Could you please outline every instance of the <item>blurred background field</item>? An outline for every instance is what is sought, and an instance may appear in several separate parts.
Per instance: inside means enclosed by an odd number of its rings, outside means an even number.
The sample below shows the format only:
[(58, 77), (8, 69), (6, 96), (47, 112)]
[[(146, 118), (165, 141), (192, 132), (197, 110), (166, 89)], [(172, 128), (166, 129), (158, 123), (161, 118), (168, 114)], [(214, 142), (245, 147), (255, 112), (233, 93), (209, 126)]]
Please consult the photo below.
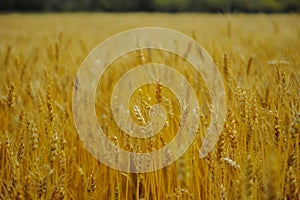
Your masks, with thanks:
[(119, 12), (130, 12), (134, 11), (159, 12), (300, 12), (300, 4), (298, 0), (132, 0), (128, 1), (120, 0), (48, 0), (41, 1), (37, 0), (2, 0), (0, 3), (0, 11), (27, 11), (44, 12), (42, 11), (51, 12), (63, 12), (86, 11)]
[[(300, 37), (299, 14), (212, 14), (122, 13), (100, 13), (22, 14), (13, 13), (0, 15), (0, 134), (0, 199), (200, 199), (299, 199), (300, 173), (299, 139), (300, 85)], [(228, 112), (224, 129), (218, 143), (206, 159), (198, 159), (198, 149), (201, 145), (201, 139), (197, 138), (191, 147), (177, 162), (166, 168), (155, 172), (143, 174), (131, 174), (116, 171), (103, 165), (90, 155), (81, 142), (76, 132), (72, 118), (72, 93), (77, 71), (82, 61), (95, 46), (112, 35), (128, 29), (146, 26), (156, 26), (174, 29), (188, 35), (200, 43), (212, 57), (223, 76), (228, 97)], [(205, 128), (209, 122), (209, 116), (201, 115), (199, 134), (205, 134)], [(115, 142), (124, 142), (119, 138), (115, 139), (112, 134), (111, 139)], [(164, 142), (160, 137), (158, 143)]]

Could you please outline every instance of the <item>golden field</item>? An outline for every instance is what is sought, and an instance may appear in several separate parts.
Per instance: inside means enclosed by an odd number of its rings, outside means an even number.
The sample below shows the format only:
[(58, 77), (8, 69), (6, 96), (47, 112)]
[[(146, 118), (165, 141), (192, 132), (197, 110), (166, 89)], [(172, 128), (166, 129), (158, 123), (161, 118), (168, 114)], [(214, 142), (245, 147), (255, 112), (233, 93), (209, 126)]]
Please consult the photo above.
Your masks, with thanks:
[[(162, 14), (80, 14), (0, 14), (0, 21), (0, 193), (0, 199), (175, 199), (299, 199), (300, 183), (300, 37), (299, 15), (270, 15), (258, 14), (254, 15)], [(211, 55), (222, 75), (227, 94), (227, 117), (222, 133), (213, 151), (204, 159), (198, 157), (198, 152), (206, 129), (210, 122), (209, 106), (203, 106), (205, 111), (200, 114), (198, 136), (185, 154), (178, 160), (166, 168), (152, 172), (135, 174), (117, 171), (102, 164), (87, 151), (78, 137), (72, 116), (72, 94), (77, 71), (84, 59), (95, 46), (112, 35), (128, 29), (147, 26), (153, 26), (169, 28), (185, 33), (200, 43)], [(168, 123), (156, 137), (151, 138), (151, 142), (131, 138), (127, 139), (114, 123), (108, 107), (96, 105), (98, 120), (112, 142), (125, 149), (138, 152), (149, 151), (162, 147), (171, 140), (179, 126), (180, 113), (177, 102), (173, 94), (159, 83), (142, 87), (134, 94), (129, 104), (131, 115), (139, 125), (143, 126), (148, 121), (147, 108), (154, 104), (167, 100), (166, 108), (174, 112), (168, 112)], [(181, 65), (177, 67), (193, 86), (202, 105), (210, 99), (203, 79), (177, 58), (157, 52), (150, 54), (144, 53), (146, 63), (153, 59), (164, 64)], [(110, 88), (104, 82), (97, 91), (103, 94), (97, 102), (109, 101)], [(117, 61), (107, 75), (114, 74), (109, 79), (113, 84), (121, 74)], [(140, 56), (132, 54), (126, 64), (136, 66), (139, 62)], [(138, 106), (141, 112), (132, 108)]]

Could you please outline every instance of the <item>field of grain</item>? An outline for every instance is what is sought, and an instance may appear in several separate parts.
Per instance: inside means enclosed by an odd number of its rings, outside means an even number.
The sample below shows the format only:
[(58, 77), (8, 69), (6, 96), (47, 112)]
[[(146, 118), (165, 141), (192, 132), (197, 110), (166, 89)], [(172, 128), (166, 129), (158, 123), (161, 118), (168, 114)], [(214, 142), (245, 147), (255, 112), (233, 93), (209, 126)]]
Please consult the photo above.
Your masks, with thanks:
[[(300, 38), (299, 15), (257, 15), (159, 14), (4, 14), (0, 15), (0, 199), (180, 199), (299, 199), (300, 183)], [(210, 121), (209, 106), (203, 105), (206, 110), (200, 114), (198, 136), (185, 154), (173, 164), (163, 169), (152, 172), (135, 174), (117, 171), (103, 165), (86, 150), (78, 136), (74, 124), (72, 113), (72, 95), (76, 73), (84, 59), (92, 49), (102, 41), (112, 35), (128, 29), (146, 26), (155, 26), (169, 28), (185, 33), (200, 43), (211, 55), (222, 75), (227, 93), (227, 116), (223, 131), (213, 151), (204, 159), (198, 157), (198, 150), (201, 145), (203, 136)], [(96, 106), (99, 123), (113, 143), (125, 149), (138, 152), (149, 151), (161, 147), (170, 141), (179, 125), (180, 114), (177, 107), (178, 103), (169, 91), (158, 83), (146, 86), (133, 95), (129, 105), (132, 117), (142, 126), (148, 119), (143, 110), (155, 103), (167, 98), (170, 111), (168, 121), (161, 133), (149, 141), (140, 141), (134, 138), (125, 139), (124, 133), (120, 132), (114, 123), (108, 107), (103, 107), (104, 103)], [(194, 87), (200, 102), (209, 101), (203, 79), (198, 74), (197, 79), (199, 84), (195, 85), (195, 73), (187, 68), (181, 72)], [(158, 52), (151, 55), (145, 54), (146, 62), (155, 58), (166, 64), (176, 65), (180, 62), (173, 57)], [(109, 80), (113, 82), (120, 76), (118, 67), (114, 67)], [(97, 88), (101, 94), (110, 94), (110, 88), (103, 84)], [(128, 65), (136, 65), (139, 61), (139, 56), (131, 55)], [(134, 106), (140, 107), (141, 112), (137, 112)], [(96, 102), (109, 101), (104, 98)]]

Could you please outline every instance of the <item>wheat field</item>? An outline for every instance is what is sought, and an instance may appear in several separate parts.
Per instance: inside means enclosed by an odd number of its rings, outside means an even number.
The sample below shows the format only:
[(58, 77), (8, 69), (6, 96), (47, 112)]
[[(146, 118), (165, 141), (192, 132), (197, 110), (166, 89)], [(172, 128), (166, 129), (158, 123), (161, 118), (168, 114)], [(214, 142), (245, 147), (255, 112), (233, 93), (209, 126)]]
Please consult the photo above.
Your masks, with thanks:
[[(0, 14), (0, 21), (0, 164), (0, 199), (147, 199), (290, 199), (300, 199), (300, 30), (298, 14), (280, 15), (257, 14), (253, 15), (236, 14), (232, 15), (186, 14), (147, 14), (143, 13), (123, 14)], [(193, 143), (180, 159), (165, 168), (149, 173), (130, 173), (114, 170), (102, 164), (87, 151), (81, 141), (75, 128), (72, 113), (72, 95), (76, 73), (84, 59), (92, 49), (102, 41), (116, 33), (133, 28), (151, 26), (170, 28), (182, 32), (200, 43), (212, 57), (223, 78), (227, 96), (227, 114), (223, 130), (213, 150), (203, 159), (197, 155), (210, 120), (210, 112), (207, 104), (210, 100), (203, 78), (192, 70), (188, 64), (176, 57), (154, 51), (150, 54), (144, 51), (145, 63), (154, 59), (158, 62), (175, 66), (187, 79), (193, 85), (203, 109), (200, 115), (198, 134)], [(109, 111), (109, 98), (111, 94), (111, 87), (106, 83), (115, 83), (123, 71), (119, 66), (136, 66), (140, 61), (140, 57), (133, 52), (124, 63), (116, 61), (97, 88), (97, 94), (103, 94), (97, 99), (96, 108), (99, 123), (113, 143), (129, 151), (142, 152), (155, 150), (167, 144), (174, 136), (179, 125), (180, 114), (178, 102), (172, 93), (159, 83), (144, 86), (132, 95), (129, 105), (130, 114), (137, 124), (144, 126), (149, 120), (147, 109), (157, 102), (163, 104), (168, 112), (167, 122), (160, 133), (148, 141), (128, 137), (118, 129)]]

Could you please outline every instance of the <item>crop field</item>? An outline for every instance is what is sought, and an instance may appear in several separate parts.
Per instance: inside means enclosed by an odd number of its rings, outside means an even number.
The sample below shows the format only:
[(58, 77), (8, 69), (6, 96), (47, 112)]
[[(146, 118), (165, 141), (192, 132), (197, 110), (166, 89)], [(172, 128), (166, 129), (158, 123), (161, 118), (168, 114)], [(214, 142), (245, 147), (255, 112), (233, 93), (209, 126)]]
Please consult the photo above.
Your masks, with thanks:
[[(296, 14), (275, 14), (271, 15), (259, 14), (148, 14), (144, 13), (116, 14), (76, 13), (78, 14), (0, 14), (0, 195), (0, 199), (114, 199), (122, 200), (143, 199), (193, 199), (198, 200), (205, 199), (280, 199), (293, 200), (300, 199), (300, 16)], [(200, 106), (197, 134), (193, 142), (182, 156), (172, 164), (162, 169), (145, 173), (130, 173), (113, 169), (99, 162), (85, 147), (80, 139), (74, 124), (72, 102), (73, 91), (76, 86), (76, 74), (81, 64), (92, 49), (101, 42), (113, 35), (129, 29), (149, 26), (161, 27), (173, 29), (189, 36), (202, 45), (211, 56), (221, 74), (226, 92), (226, 121), (217, 143), (209, 154), (204, 158), (199, 158), (199, 151), (211, 119), (210, 96), (203, 76), (197, 73), (188, 62), (178, 56), (158, 50), (140, 49), (114, 61), (98, 83), (95, 107), (99, 124), (112, 144), (128, 151), (141, 153), (154, 151), (161, 148), (170, 142), (181, 125), (185, 113), (181, 112), (178, 100), (174, 94), (158, 80), (152, 84), (144, 85), (132, 93), (127, 108), (134, 122), (140, 126), (145, 126), (151, 121), (149, 111), (152, 105), (159, 103), (164, 107), (167, 115), (165, 124), (158, 134), (147, 139), (142, 139), (129, 136), (120, 129), (115, 122), (110, 107), (113, 87), (125, 72), (140, 64), (155, 62), (171, 66), (184, 76), (194, 89)], [(132, 160), (137, 166), (140, 160)], [(85, 129), (89, 133), (89, 123)]]

